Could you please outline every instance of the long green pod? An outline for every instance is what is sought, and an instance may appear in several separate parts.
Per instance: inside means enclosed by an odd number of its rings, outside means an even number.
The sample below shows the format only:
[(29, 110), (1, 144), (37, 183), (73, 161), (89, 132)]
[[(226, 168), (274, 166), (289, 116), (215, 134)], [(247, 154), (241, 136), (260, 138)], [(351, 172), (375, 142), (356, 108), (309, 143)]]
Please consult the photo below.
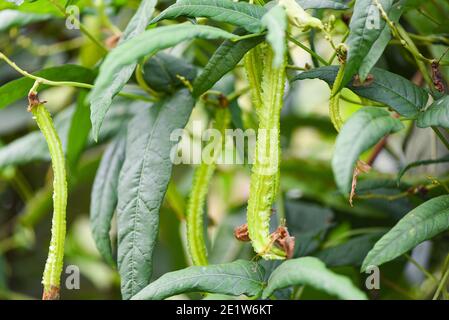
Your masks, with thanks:
[(31, 111), (40, 129), (46, 140), (49, 150), (52, 162), (52, 167), (54, 176), (53, 185), (54, 189), (53, 194), (53, 203), (54, 209), (52, 221), (51, 238), (48, 257), (46, 263), (42, 282), (44, 286), (43, 300), (54, 300), (59, 298), (60, 279), (63, 267), (64, 247), (66, 230), (67, 185), (65, 160), (61, 142), (59, 137), (56, 131), (50, 114), (43, 104), (40, 103), (31, 107)]
[(186, 219), (187, 231), (187, 241), (189, 253), (194, 265), (208, 265), (207, 250), (204, 234), (204, 207), (209, 186), (211, 180), (216, 167), (216, 163), (225, 142), (225, 131), (229, 124), (231, 119), (229, 110), (226, 108), (218, 108), (216, 111), (214, 124), (213, 128), (219, 132), (218, 140), (213, 142), (214, 147), (210, 158), (206, 161), (202, 161), (199, 167), (195, 170), (192, 188), (187, 207)]
[(264, 57), (262, 81), (261, 86), (261, 106), (255, 108), (259, 118), (259, 126), (257, 136), (254, 164), (253, 163), (250, 185), (250, 193), (247, 211), (248, 232), (254, 249), (258, 255), (265, 259), (285, 259), (285, 252), (273, 245), (273, 239), (270, 234), (269, 224), (272, 211), (272, 205), (276, 197), (279, 181), (279, 173), (280, 151), (279, 145), (280, 133), (280, 111), (282, 107), (284, 90), (286, 77), (285, 74), (285, 56), (283, 63), (278, 67), (273, 67), (274, 52), (269, 46), (263, 48)]
[(345, 67), (345, 63), (342, 63), (339, 68), (335, 81), (332, 87), (330, 100), (329, 103), (329, 112), (331, 121), (335, 128), (338, 133), (343, 125), (343, 121), (341, 117), (340, 111), (340, 107), (339, 102), (341, 94), (341, 89), (339, 88), (343, 79)]
[(260, 108), (262, 105), (262, 93), (260, 84), (262, 80), (262, 71), (261, 60), (260, 58), (262, 54), (262, 45), (258, 45), (247, 53), (244, 58), (244, 64), (246, 73), (251, 91), (251, 96), (253, 104), (256, 109)]

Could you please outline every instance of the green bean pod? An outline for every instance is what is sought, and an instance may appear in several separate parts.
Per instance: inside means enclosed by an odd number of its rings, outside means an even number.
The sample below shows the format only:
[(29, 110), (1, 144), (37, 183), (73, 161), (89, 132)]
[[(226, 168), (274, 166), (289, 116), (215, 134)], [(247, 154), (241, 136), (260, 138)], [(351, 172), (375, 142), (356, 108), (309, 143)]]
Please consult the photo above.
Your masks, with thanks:
[(31, 107), (31, 111), (47, 143), (51, 158), (54, 177), (53, 184), (54, 191), (53, 192), (53, 213), (51, 233), (51, 238), (48, 257), (46, 263), (42, 281), (44, 288), (43, 299), (48, 300), (59, 299), (60, 279), (63, 267), (64, 248), (66, 229), (67, 185), (65, 159), (60, 139), (56, 131), (50, 114), (43, 104), (40, 103), (35, 106)]
[[(266, 259), (285, 259), (285, 252), (273, 245), (273, 240), (271, 236), (269, 227), (272, 210), (272, 205), (276, 198), (279, 186), (279, 174), (280, 152), (279, 142), (280, 136), (280, 111), (282, 107), (284, 90), (286, 77), (285, 74), (285, 57), (282, 65), (278, 67), (273, 66), (274, 53), (270, 47), (264, 46), (263, 48), (264, 58), (261, 88), (261, 106), (255, 106), (259, 121), (254, 163), (252, 169), (250, 185), (250, 193), (248, 202), (247, 215), (248, 230), (252, 245), (257, 254)], [(257, 94), (258, 90), (252, 90)]]
[(201, 163), (194, 173), (193, 185), (187, 206), (186, 218), (188, 251), (194, 265), (207, 265), (208, 263), (206, 242), (204, 236), (204, 207), (210, 182), (216, 168), (216, 162), (220, 154), (225, 142), (225, 130), (228, 126), (230, 122), (230, 111), (226, 108), (217, 108), (213, 128), (220, 132), (220, 136), (219, 141), (213, 141), (214, 145), (218, 144), (220, 146), (213, 149), (211, 156), (210, 161)]

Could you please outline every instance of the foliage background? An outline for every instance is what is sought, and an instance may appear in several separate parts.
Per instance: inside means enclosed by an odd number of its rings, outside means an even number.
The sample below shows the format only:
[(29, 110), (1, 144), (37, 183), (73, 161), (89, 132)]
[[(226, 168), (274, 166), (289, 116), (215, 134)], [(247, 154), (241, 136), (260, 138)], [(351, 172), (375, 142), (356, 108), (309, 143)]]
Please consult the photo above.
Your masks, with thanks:
[[(429, 191), (400, 197), (392, 201), (387, 197), (402, 193), (410, 187), (447, 179), (447, 164), (438, 164), (411, 170), (399, 187), (394, 183), (399, 169), (414, 160), (443, 157), (447, 151), (430, 129), (419, 129), (407, 122), (407, 129), (390, 138), (375, 160), (372, 172), (361, 177), (358, 194), (385, 195), (374, 199), (356, 198), (354, 207), (337, 191), (330, 164), (337, 135), (327, 115), (330, 90), (325, 82), (316, 79), (292, 83), (281, 116), (283, 158), (281, 166), (283, 198), (276, 203), (276, 210), (285, 212), (290, 232), (296, 237), (296, 256), (312, 255), (320, 258), (335, 272), (346, 275), (359, 287), (363, 287), (366, 275), (358, 271), (363, 259), (381, 235), (413, 208), (434, 196), (445, 193), (444, 183)], [(39, 298), (41, 294), (40, 280), (48, 248), (51, 207), (51, 173), (48, 161), (28, 161), (26, 157), (36, 146), (26, 143), (22, 151), (18, 145), (16, 152), (25, 158), (17, 161), (20, 165), (2, 168), (0, 182), (0, 299)], [(86, 145), (72, 169), (68, 213), (68, 232), (65, 263), (79, 266), (81, 273), (81, 290), (63, 290), (64, 299), (120, 299), (120, 281), (116, 271), (101, 258), (92, 239), (89, 221), (90, 194), (97, 167), (109, 138), (98, 143)], [(101, 57), (98, 49), (77, 30), (67, 30), (64, 18), (52, 16), (44, 21), (4, 29), (0, 20), (0, 50), (5, 53), (23, 69), (31, 72), (68, 63), (94, 67)], [(249, 186), (249, 169), (242, 166), (219, 166), (208, 193), (208, 217), (210, 242), (210, 260), (214, 263), (230, 262), (238, 258), (251, 259), (253, 255), (250, 244), (236, 241), (232, 233), (235, 227), (244, 223)], [(166, 199), (162, 208), (159, 238), (155, 252), (153, 280), (168, 272), (184, 268), (190, 264), (185, 248), (185, 225), (180, 216), (191, 186), (193, 167), (188, 165), (175, 166), (173, 177), (179, 193), (175, 200)], [(430, 56), (440, 57), (447, 48), (449, 7), (445, 0), (423, 1), (408, 1), (410, 8), (402, 17), (401, 24), (412, 33), (429, 38), (435, 34), (442, 35), (444, 41), (418, 41), (420, 50)], [(407, 257), (403, 256), (382, 266), (381, 290), (368, 292), (371, 299), (410, 299), (430, 297), (435, 287)], [(123, 30), (138, 5), (138, 1), (81, 1), (76, 4), (83, 8), (82, 21), (104, 42), (112, 35), (100, 14), (103, 9), (115, 26)], [(0, 110), (0, 142), (7, 145), (35, 131), (36, 127), (26, 108), (25, 98)], [(419, 83), (420, 75), (408, 53), (393, 39), (376, 65)], [(449, 249), (446, 232), (412, 250), (411, 256), (437, 275)], [(219, 41), (194, 40), (166, 51), (185, 59), (202, 68), (218, 46)], [(41, 96), (53, 114), (59, 114), (76, 102), (78, 90), (56, 86), (45, 91)], [(346, 22), (350, 11), (315, 10), (317, 16), (338, 15), (333, 38), (338, 43), (347, 29)], [(344, 89), (341, 107), (345, 120), (360, 107), (359, 98), (348, 90)], [(242, 88), (246, 82), (242, 68), (238, 68), (221, 82), (223, 86)], [(291, 44), (291, 56), (296, 66), (313, 65), (310, 54)], [(318, 35), (314, 41), (315, 51), (327, 60), (334, 53), (328, 42)], [(253, 126), (248, 95), (244, 94), (236, 101), (243, 111), (245, 124)], [(20, 76), (5, 63), (0, 63), (0, 86)], [(140, 104), (119, 98), (114, 102), (119, 114), (125, 114)], [(333, 298), (307, 286), (301, 294), (301, 299)], [(31, 5), (31, 12), (53, 12), (50, 4)], [(199, 105), (190, 120), (207, 118), (207, 109)], [(159, 1), (159, 12), (173, 1)], [(444, 77), (449, 78), (449, 67), (440, 67)], [(1, 1), (0, 9), (15, 7), (10, 3)], [(361, 159), (369, 159), (374, 152), (370, 149)], [(231, 31), (230, 25), (211, 23)], [(182, 297), (199, 298), (200, 294), (189, 294)], [(129, 88), (139, 91), (134, 83)]]

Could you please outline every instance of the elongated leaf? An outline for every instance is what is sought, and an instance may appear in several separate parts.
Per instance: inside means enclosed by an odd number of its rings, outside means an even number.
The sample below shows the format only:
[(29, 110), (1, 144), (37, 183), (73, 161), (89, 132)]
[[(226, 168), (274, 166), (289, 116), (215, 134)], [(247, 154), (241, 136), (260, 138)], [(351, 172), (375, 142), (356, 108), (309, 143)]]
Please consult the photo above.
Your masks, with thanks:
[[(93, 82), (95, 75), (93, 71), (89, 69), (76, 65), (64, 65), (50, 68), (39, 71), (32, 74), (54, 81), (71, 81), (89, 83), (89, 84)], [(11, 81), (0, 87), (0, 109), (22, 98), (26, 98), (30, 89), (34, 85), (34, 80), (29, 78), (24, 77), (19, 79)], [(39, 91), (45, 90), (49, 86), (43, 85), (39, 85)]]
[(364, 107), (355, 113), (344, 125), (337, 138), (334, 155), (332, 161), (332, 167), (337, 185), (342, 193), (347, 194), (350, 190), (354, 167), (356, 162), (361, 154), (373, 146), (383, 137), (388, 134), (396, 132), (404, 128), (400, 120), (394, 118), (385, 110), (374, 107)]
[(434, 102), (423, 112), (419, 114), (416, 123), (418, 127), (424, 128), (432, 126), (438, 126), (446, 128), (449, 128), (449, 95), (447, 95)]
[(407, 171), (411, 169), (419, 166), (435, 164), (441, 163), (445, 163), (449, 162), (449, 154), (445, 156), (437, 159), (431, 159), (416, 161), (408, 164), (403, 168), (401, 170), (398, 174), (397, 179), (397, 183), (399, 183), (401, 179)]
[[(341, 86), (344, 87), (358, 71), (363, 62), (364, 59), (377, 39), (380, 35), (385, 25), (385, 21), (381, 16), (379, 11), (371, 0), (356, 0), (353, 13), (349, 27), (350, 31), (349, 36), (346, 43), (348, 47), (348, 51), (345, 70)], [(387, 13), (389, 11), (393, 1), (391, 0), (378, 0)], [(361, 77), (362, 83), (365, 79)]]
[(95, 178), (91, 195), (90, 219), (93, 237), (96, 243), (97, 248), (105, 260), (111, 265), (116, 265), (113, 257), (111, 241), (109, 234), (111, 227), (111, 220), (116, 209), (118, 196), (117, 193), (119, 174), (125, 159), (126, 141), (126, 134), (120, 134), (108, 147), (105, 152), (102, 159)]
[[(358, 81), (354, 80), (347, 84), (347, 87), (359, 95), (368, 99), (386, 104), (405, 117), (413, 118), (417, 116), (419, 111), (425, 107), (428, 99), (428, 94), (424, 89), (417, 86), (408, 80), (398, 75), (379, 68), (372, 68), (371, 73), (373, 78), (371, 82), (361, 86)], [(306, 79), (312, 79), (317, 78), (327, 82), (330, 85), (332, 85), (337, 74), (338, 66), (327, 66), (304, 72), (292, 79), (292, 81)]]
[(363, 263), (362, 267), (362, 271), (366, 270), (367, 266), (374, 265), (378, 266), (386, 262), (390, 261), (412, 249), (423, 241), (430, 239), (436, 235), (449, 228), (449, 195), (444, 195), (432, 199), (422, 204), (411, 211), (406, 215), (386, 234), (379, 240), (368, 254)]
[[(121, 90), (132, 74), (132, 70), (122, 74), (122, 69), (130, 65), (134, 69), (135, 64), (138, 59), (144, 56), (156, 53), (158, 51), (175, 45), (183, 41), (195, 38), (215, 39), (216, 38), (231, 38), (232, 34), (219, 29), (207, 26), (184, 24), (157, 28), (149, 30), (127, 41), (113, 50), (106, 58), (101, 67), (100, 72), (90, 96), (91, 106), (91, 118), (93, 129), (94, 137), (98, 136), (99, 130), (103, 120), (110, 106), (113, 97)], [(117, 77), (118, 73), (122, 76)]]
[(151, 21), (151, 24), (156, 23), (164, 19), (174, 19), (178, 17), (183, 16), (194, 18), (199, 17), (206, 17), (217, 21), (224, 22), (245, 28), (248, 32), (255, 33), (261, 32), (264, 28), (260, 20), (267, 10), (261, 6), (255, 5), (244, 2), (235, 2), (231, 0), (178, 0), (176, 3), (164, 10), (161, 14)]
[(27, 25), (33, 23), (38, 22), (45, 21), (51, 18), (51, 15), (37, 14), (29, 14), (14, 10), (2, 10), (0, 13), (0, 32), (6, 31), (13, 27), (19, 27)]
[[(102, 76), (105, 72), (105, 69), (109, 69), (115, 62), (114, 53), (122, 51), (121, 55), (125, 55), (132, 45), (127, 45), (128, 42), (144, 31), (154, 11), (157, 0), (143, 0), (140, 5), (137, 11), (129, 23), (119, 43), (119, 46), (108, 55), (102, 65), (100, 70), (100, 74), (95, 83), (95, 86), (88, 97), (91, 104), (91, 121), (93, 128), (94, 139), (98, 139), (99, 129), (106, 114), (112, 102), (113, 97), (121, 90), (131, 77), (136, 66), (137, 58), (126, 63), (117, 63), (111, 71), (111, 72), (105, 80)], [(120, 50), (127, 46), (125, 51)]]
[(194, 104), (194, 100), (185, 88), (169, 99), (142, 111), (129, 123), (126, 153), (126, 159), (121, 170), (118, 191), (119, 196), (117, 216), (118, 220), (118, 266), (121, 277), (122, 298), (129, 299), (148, 284), (152, 271), (152, 255), (157, 236), (159, 224), (159, 210), (164, 197), (171, 174), (172, 164), (169, 154), (178, 141), (171, 141), (171, 135), (174, 130), (184, 127), (188, 120)]
[(277, 268), (273, 272), (270, 276), (267, 286), (263, 292), (262, 298), (266, 299), (276, 290), (292, 286), (303, 285), (310, 286), (336, 296), (342, 299), (353, 300), (366, 300), (366, 295), (356, 287), (352, 283), (348, 278), (334, 273), (326, 268), (325, 264), (317, 258), (311, 257), (297, 258), (299, 259), (288, 260), (284, 262)]
[(273, 64), (275, 67), (279, 67), (284, 59), (286, 48), (285, 34), (287, 27), (287, 17), (284, 8), (278, 5), (269, 10), (262, 18), (262, 24), (268, 29), (267, 40), (270, 44), (275, 54), (275, 56), (273, 60)]
[[(368, 53), (364, 58), (359, 69), (359, 75), (360, 79), (366, 79), (369, 73), (374, 66), (382, 55), (389, 42), (391, 38), (391, 34), (390, 27), (386, 23), (377, 39), (372, 45)], [(409, 0), (401, 0), (392, 6), (388, 15), (391, 21), (397, 23), (403, 12), (405, 8), (405, 3)]]
[(296, 0), (297, 3), (304, 9), (330, 9), (341, 10), (348, 9), (347, 5), (341, 2), (330, 0)]
[[(213, 85), (227, 73), (235, 68), (235, 67), (241, 60), (245, 54), (247, 52), (264, 40), (264, 36), (259, 36), (235, 42), (228, 40), (224, 41), (214, 53), (208, 62), (201, 74), (197, 78), (193, 84), (193, 94), (196, 98), (214, 86)], [(235, 31), (235, 35), (243, 35), (245, 32), (241, 27)]]
[(82, 152), (88, 141), (89, 134), (91, 129), (90, 118), (89, 120), (90, 111), (89, 106), (86, 102), (87, 92), (85, 91), (81, 91), (78, 97), (76, 108), (72, 117), (70, 127), (68, 132), (66, 157), (67, 165), (71, 170), (74, 170), (80, 156)]
[(206, 292), (238, 296), (244, 294), (248, 296), (258, 296), (263, 289), (264, 271), (262, 267), (256, 263), (242, 260), (238, 260), (232, 263), (204, 266), (194, 266), (173, 272), (167, 273), (146, 287), (133, 297), (134, 300), (160, 300), (178, 294), (188, 292)]

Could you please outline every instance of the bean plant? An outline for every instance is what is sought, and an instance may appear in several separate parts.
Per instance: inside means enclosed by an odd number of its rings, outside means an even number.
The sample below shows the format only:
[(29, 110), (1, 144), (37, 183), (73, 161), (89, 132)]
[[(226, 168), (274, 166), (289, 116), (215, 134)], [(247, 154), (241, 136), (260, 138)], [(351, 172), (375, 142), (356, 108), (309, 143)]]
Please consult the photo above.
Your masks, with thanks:
[(0, 2), (0, 299), (116, 299), (151, 300), (175, 297), (186, 299), (448, 299), (449, 263), (449, 153), (449, 26), (449, 3), (445, 0), (138, 0), (9, 0)]

